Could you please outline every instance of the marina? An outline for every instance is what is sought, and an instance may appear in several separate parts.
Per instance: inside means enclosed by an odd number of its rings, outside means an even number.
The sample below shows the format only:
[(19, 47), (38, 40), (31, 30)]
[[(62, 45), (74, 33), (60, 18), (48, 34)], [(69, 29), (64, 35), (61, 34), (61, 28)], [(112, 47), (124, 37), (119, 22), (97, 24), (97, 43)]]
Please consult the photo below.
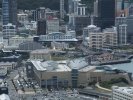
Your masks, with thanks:
[(117, 64), (111, 65), (115, 68), (121, 69), (132, 73), (133, 73), (133, 60), (132, 58), (130, 63)]

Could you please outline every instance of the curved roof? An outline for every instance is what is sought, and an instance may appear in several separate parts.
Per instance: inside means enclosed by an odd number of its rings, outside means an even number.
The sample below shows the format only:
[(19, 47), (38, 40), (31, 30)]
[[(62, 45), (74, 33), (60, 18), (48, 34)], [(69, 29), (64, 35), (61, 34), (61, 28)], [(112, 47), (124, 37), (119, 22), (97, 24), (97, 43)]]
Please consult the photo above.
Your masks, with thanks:
[(46, 62), (36, 61), (33, 60), (31, 61), (35, 68), (39, 71), (47, 71), (50, 72), (48, 71), (54, 72), (56, 72), (61, 71), (59, 72), (66, 71), (71, 71), (71, 70), (67, 65), (62, 63), (62, 64), (59, 63), (55, 61), (44, 61)]
[(5, 94), (1, 94), (3, 95), (0, 95), (0, 100), (10, 100), (9, 96)]
[(72, 69), (80, 69), (87, 66), (88, 64), (85, 59), (86, 58), (80, 58), (72, 60), (68, 63), (68, 66)]
[(94, 25), (90, 25), (86, 27), (90, 28), (96, 28), (96, 26)]

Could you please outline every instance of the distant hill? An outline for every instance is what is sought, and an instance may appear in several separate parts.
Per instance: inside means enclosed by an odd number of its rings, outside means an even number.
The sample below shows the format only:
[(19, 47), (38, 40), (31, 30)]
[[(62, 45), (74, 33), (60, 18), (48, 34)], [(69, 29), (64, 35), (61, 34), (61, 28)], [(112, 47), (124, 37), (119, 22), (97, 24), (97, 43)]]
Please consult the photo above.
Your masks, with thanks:
[[(38, 7), (43, 6), (53, 9), (56, 9), (54, 10), (59, 9), (59, 0), (17, 0), (18, 2), (18, 8), (21, 9), (34, 9)], [(0, 7), (2, 7), (2, 0), (0, 0)]]
[[(59, 1), (61, 0), (17, 0), (18, 2), (18, 8), (21, 9), (34, 9), (38, 7), (42, 6), (55, 10), (59, 10)], [(91, 2), (95, 0), (82, 0), (82, 2), (87, 4), (89, 6), (93, 3)], [(65, 9), (67, 10), (68, 5), (67, 4), (68, 0), (65, 0)], [(2, 7), (2, 0), (0, 0), (0, 7)]]

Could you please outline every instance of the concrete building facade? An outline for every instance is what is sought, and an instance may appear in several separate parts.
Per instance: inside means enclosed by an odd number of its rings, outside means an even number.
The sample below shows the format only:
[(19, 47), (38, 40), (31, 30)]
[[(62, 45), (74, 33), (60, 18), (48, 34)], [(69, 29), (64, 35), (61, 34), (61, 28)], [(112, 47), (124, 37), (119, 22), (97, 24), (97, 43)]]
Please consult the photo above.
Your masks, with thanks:
[(103, 43), (103, 41), (104, 33), (100, 32), (91, 32), (93, 33), (89, 33), (89, 47), (92, 48), (100, 49), (103, 48), (104, 41)]
[(29, 22), (28, 19), (28, 14), (24, 13), (20, 13), (18, 14), (17, 15), (18, 20), (22, 25), (23, 23), (23, 25), (28, 23)]
[(31, 52), (30, 53), (30, 59), (35, 60), (51, 60), (51, 55), (49, 51), (50, 50), (44, 49), (38, 49), (40, 50), (35, 50)]
[(47, 32), (48, 34), (52, 32), (59, 32), (59, 19), (57, 18), (50, 18), (52, 19), (48, 19), (47, 22)]
[(80, 2), (77, 8), (78, 10), (78, 15), (84, 15), (82, 16), (86, 15), (86, 8), (87, 8), (85, 4), (80, 4)]
[(126, 17), (116, 17), (115, 20), (115, 26), (121, 25), (122, 24), (126, 24), (126, 20), (127, 22)]
[(65, 10), (64, 7), (64, 0), (60, 0), (60, 18), (63, 19), (64, 19)]
[(129, 78), (128, 73), (117, 73), (112, 69), (108, 70), (99, 68), (100, 67), (92, 66), (88, 66), (88, 62), (87, 64), (84, 59), (76, 60), (76, 59), (72, 61), (42, 61), (44, 62), (32, 60), (25, 65), (27, 65), (26, 70), (27, 68), (27, 75), (28, 77), (36, 79), (40, 86), (46, 88), (52, 88), (67, 87), (71, 87), (76, 88), (82, 86), (87, 87), (89, 83), (94, 82), (99, 82), (108, 81), (115, 78), (115, 79), (123, 77), (129, 81), (130, 83), (131, 81)]
[(133, 100), (133, 87), (123, 87), (113, 86), (112, 89), (112, 100)]
[(118, 45), (123, 46), (121, 45), (126, 45), (127, 43), (127, 24), (121, 24), (123, 25), (119, 25), (118, 32), (119, 32), (118, 35)]
[(37, 21), (41, 19), (45, 19), (46, 17), (46, 11), (45, 7), (41, 7), (37, 8), (37, 9), (32, 11), (32, 13), (33, 21)]
[(33, 42), (33, 37), (32, 36), (26, 37), (15, 36), (15, 37), (10, 38), (8, 42), (9, 47), (10, 46), (14, 46), (18, 47), (19, 45), (20, 44), (24, 42)]
[(59, 43), (61, 42), (51, 42), (51, 47), (54, 49), (61, 50), (68, 49), (69, 48), (69, 44), (64, 42)]
[(8, 25), (3, 25), (2, 30), (4, 39), (5, 38), (10, 38), (15, 36), (17, 32), (16, 27), (17, 26), (10, 23), (6, 24)]
[(41, 19), (37, 21), (37, 35), (46, 35), (47, 31), (47, 24), (45, 19)]
[(77, 42), (77, 41), (76, 37), (72, 34), (67, 34), (60, 32), (53, 32), (51, 33), (47, 34), (49, 35), (42, 35), (39, 37), (39, 41), (44, 42), (53, 42), (51, 41), (58, 42)]
[(2, 12), (3, 18), (2, 16), (3, 21), (3, 25), (7, 25), (8, 23), (12, 23), (12, 24), (17, 26), (17, 0), (3, 0), (2, 3)]
[(103, 31), (104, 35), (103, 42), (104, 40), (104, 47), (107, 47), (105, 48), (109, 47), (113, 47), (118, 45), (118, 35), (117, 28), (113, 27), (115, 28), (107, 28)]

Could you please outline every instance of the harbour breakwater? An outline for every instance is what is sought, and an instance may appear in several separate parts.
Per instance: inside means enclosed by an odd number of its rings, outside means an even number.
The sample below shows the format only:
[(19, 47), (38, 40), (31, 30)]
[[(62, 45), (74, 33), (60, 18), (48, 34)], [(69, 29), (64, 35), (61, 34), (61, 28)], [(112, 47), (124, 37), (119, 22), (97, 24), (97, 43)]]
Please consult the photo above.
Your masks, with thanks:
[(112, 61), (104, 62), (97, 63), (97, 65), (109, 65), (112, 64), (110, 65), (116, 64), (129, 63), (131, 62), (131, 59), (124, 59), (122, 60), (116, 60)]
[(127, 56), (125, 59), (113, 60), (108, 61), (104, 62), (97, 62), (93, 65), (108, 65), (112, 64), (110, 65), (117, 64), (130, 63), (133, 58), (133, 55), (129, 55), (131, 56)]

